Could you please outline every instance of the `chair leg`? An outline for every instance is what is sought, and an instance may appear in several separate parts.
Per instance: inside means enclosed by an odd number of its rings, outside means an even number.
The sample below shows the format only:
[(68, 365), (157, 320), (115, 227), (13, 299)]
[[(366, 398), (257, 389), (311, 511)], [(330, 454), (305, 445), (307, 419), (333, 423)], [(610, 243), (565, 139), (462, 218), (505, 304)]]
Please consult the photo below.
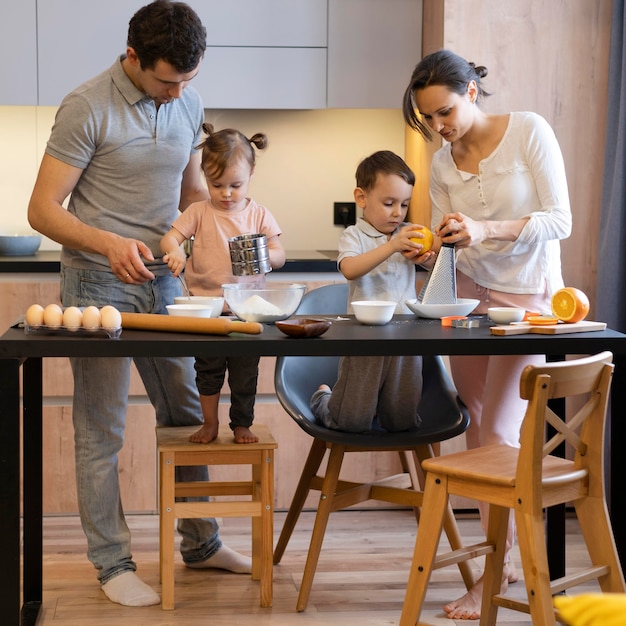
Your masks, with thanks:
[(174, 569), (175, 535), (174, 491), (175, 487), (175, 463), (172, 453), (160, 452), (159, 465), (160, 496), (159, 507), (160, 514), (159, 518), (160, 528), (160, 575), (162, 587), (161, 601), (162, 609), (167, 610), (174, 610)]
[(497, 621), (498, 606), (492, 603), (493, 596), (500, 593), (503, 573), (509, 517), (512, 513), (508, 507), (501, 507), (491, 504), (489, 508), (489, 516), (486, 537), (486, 541), (494, 546), (494, 550), (486, 555), (483, 577), (483, 592), (481, 604), (481, 611), (480, 626), (495, 626)]
[(287, 545), (304, 506), (307, 497), (309, 493), (312, 480), (316, 475), (326, 452), (326, 446), (324, 442), (320, 440), (314, 439), (286, 517), (278, 540), (274, 551), (273, 560), (274, 564), (278, 564), (282, 558)]
[(593, 565), (608, 565), (611, 571), (608, 575), (600, 577), (598, 581), (603, 592), (625, 593), (626, 589), (622, 569), (617, 554), (617, 550), (604, 498), (588, 496), (574, 503), (579, 524)]
[(300, 612), (305, 610), (307, 604), (323, 541), (330, 513), (333, 509), (333, 503), (345, 450), (344, 446), (337, 444), (331, 444), (330, 452), (319, 503), (316, 515), (309, 548), (296, 608)]
[(445, 515), (448, 505), (447, 478), (428, 473), (424, 494), (423, 507), (428, 511), (428, 515), (422, 517), (422, 521), (418, 528), (413, 557), (399, 626), (415, 626), (420, 616), (438, 547)]
[(253, 482), (255, 486), (254, 493), (254, 499), (260, 503), (261, 511), (260, 517), (254, 516), (252, 520), (253, 552), (253, 562), (252, 579), (260, 579), (260, 603), (262, 607), (271, 607), (273, 600), (273, 576), (272, 557), (273, 535), (273, 486), (274, 482), (273, 475), (273, 449), (264, 450), (262, 465), (252, 465)]
[(516, 521), (520, 554), (522, 555), (522, 563), (531, 617), (533, 624), (541, 624), (547, 626), (556, 626), (555, 612), (551, 592), (545, 538), (544, 516), (542, 511), (527, 513), (516, 510)]
[[(464, 546), (451, 505), (448, 503), (444, 516), (443, 527), (452, 550), (460, 549)], [(461, 561), (458, 565), (466, 589), (471, 589), (475, 583), (475, 579), (473, 570), (469, 561)], [(421, 464), (424, 459), (435, 457), (433, 446), (419, 446), (414, 452), (414, 456), (418, 470), (424, 477), (424, 473), (421, 469)], [(421, 484), (425, 484), (425, 477), (421, 479)]]

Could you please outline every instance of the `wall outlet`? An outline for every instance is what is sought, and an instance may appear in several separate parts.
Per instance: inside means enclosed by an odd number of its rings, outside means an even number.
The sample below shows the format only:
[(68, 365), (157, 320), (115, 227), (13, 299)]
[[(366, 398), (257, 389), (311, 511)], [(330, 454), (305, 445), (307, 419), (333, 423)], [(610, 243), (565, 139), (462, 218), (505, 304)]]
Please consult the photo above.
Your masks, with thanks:
[(354, 225), (356, 222), (356, 203), (352, 202), (334, 202), (334, 225), (338, 225), (346, 227), (350, 225)]

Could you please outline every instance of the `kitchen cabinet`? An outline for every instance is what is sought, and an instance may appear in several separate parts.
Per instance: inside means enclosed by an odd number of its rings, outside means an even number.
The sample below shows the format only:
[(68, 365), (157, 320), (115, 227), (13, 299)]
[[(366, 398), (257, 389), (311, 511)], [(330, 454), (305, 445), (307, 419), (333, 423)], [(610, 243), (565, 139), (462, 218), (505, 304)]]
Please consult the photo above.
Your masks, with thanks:
[[(189, 0), (189, 4), (197, 11), (207, 29), (208, 46), (201, 71), (193, 84), (201, 94), (207, 108), (323, 108), (326, 104), (326, 76), (327, 0)], [(125, 50), (128, 22), (133, 13), (145, 4), (145, 0), (113, 0), (100, 4), (86, 3), (81, 0), (48, 0), (38, 3), (39, 43), (39, 105), (58, 105), (66, 94), (81, 83), (109, 67), (117, 56)]]
[(327, 0), (232, 0), (225, 2), (217, 0), (189, 2), (195, 8), (206, 27), (208, 45), (202, 69), (193, 84), (201, 93), (206, 108), (231, 109), (313, 109), (326, 107), (327, 23)]
[[(201, 71), (193, 83), (203, 97), (206, 108), (238, 109), (399, 108), (401, 95), (410, 72), (420, 55), (422, 0), (228, 0), (188, 0), (207, 28), (208, 46)], [(27, 51), (32, 55), (37, 50), (36, 65), (25, 74), (37, 82), (33, 89), (39, 93), (20, 103), (57, 106), (65, 95), (78, 85), (108, 68), (125, 49), (128, 20), (147, 0), (109, 0), (105, 3), (90, 3), (79, 0), (31, 0), (31, 8), (37, 7), (36, 15), (23, 15), (34, 35), (37, 22), (36, 45), (29, 44)], [(8, 48), (6, 58), (14, 58), (14, 52)]]
[(327, 107), (332, 108), (400, 108), (402, 96), (410, 78), (413, 69), (422, 56), (422, 0), (329, 0), (328, 43), (328, 86)]
[(0, 105), (37, 105), (37, 61), (36, 0), (22, 0), (11, 4), (10, 8), (6, 2), (0, 12), (0, 57), (4, 60), (0, 65)]
[(109, 0), (97, 3), (80, 0), (37, 0), (38, 39), (37, 43), (39, 106), (58, 106), (65, 95), (82, 83), (110, 67), (117, 56), (125, 51), (129, 18), (141, 7), (146, 4), (146, 0)]

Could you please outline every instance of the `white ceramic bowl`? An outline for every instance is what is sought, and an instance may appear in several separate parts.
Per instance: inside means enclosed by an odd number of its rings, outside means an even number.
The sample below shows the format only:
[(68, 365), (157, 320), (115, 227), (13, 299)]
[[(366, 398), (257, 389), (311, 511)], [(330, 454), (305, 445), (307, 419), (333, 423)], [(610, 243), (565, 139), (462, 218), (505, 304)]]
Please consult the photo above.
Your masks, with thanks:
[(229, 308), (240, 320), (253, 322), (270, 323), (289, 318), (294, 314), (299, 305), (306, 288), (305, 284), (296, 284), (268, 283), (266, 288), (254, 288), (244, 283), (232, 283), (222, 285), (225, 300)]
[(213, 314), (213, 309), (212, 305), (198, 304), (175, 304), (171, 305), (167, 305), (168, 314), (172, 316), (196, 317), (205, 318), (218, 317)]
[(456, 304), (424, 304), (420, 303), (416, 300), (407, 300), (405, 304), (419, 317), (435, 319), (448, 316), (465, 316), (471, 313), (479, 304), (479, 299), (469, 299), (457, 298)]
[(388, 323), (392, 319), (396, 306), (396, 302), (390, 301), (353, 301), (351, 305), (355, 316), (358, 321), (364, 324), (381, 325)]
[(224, 302), (224, 298), (220, 296), (180, 296), (174, 298), (174, 304), (178, 305), (191, 304), (198, 304), (211, 309), (211, 313), (210, 317), (219, 317), (222, 312)]
[(490, 307), (488, 310), (489, 319), (497, 324), (504, 325), (522, 321), (525, 315), (526, 311), (524, 308), (514, 307)]
[(36, 253), (40, 246), (42, 237), (38, 234), (34, 233), (32, 234), (0, 234), (0, 255), (5, 256), (30, 256)]

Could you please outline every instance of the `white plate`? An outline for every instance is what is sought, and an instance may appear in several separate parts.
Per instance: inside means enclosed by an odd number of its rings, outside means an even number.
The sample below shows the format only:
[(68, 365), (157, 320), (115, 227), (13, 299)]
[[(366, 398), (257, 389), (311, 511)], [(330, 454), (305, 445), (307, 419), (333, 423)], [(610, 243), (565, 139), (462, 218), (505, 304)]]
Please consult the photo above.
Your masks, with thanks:
[(405, 304), (419, 317), (435, 319), (447, 316), (464, 316), (470, 314), (478, 305), (480, 301), (477, 299), (469, 299), (457, 298), (457, 304), (422, 304), (415, 300), (407, 300)]

